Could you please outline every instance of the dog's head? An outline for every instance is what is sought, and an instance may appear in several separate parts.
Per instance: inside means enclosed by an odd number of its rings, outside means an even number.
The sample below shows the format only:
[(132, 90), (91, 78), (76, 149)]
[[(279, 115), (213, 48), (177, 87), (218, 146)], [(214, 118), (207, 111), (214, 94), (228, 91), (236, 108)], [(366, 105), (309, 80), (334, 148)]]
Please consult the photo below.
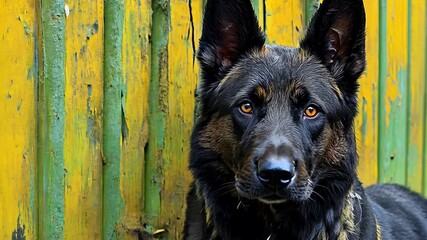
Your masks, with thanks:
[[(212, 0), (207, 3), (198, 56), (202, 71), (202, 77), (199, 87), (201, 104), (200, 117), (193, 132), (190, 168), (198, 179), (219, 170), (222, 176), (216, 176), (219, 180), (230, 181), (240, 196), (269, 203), (279, 203), (287, 200), (303, 201), (325, 192), (344, 191), (350, 187), (355, 178), (356, 155), (353, 128), (353, 121), (357, 111), (357, 80), (365, 69), (365, 15), (362, 0), (325, 0), (313, 17), (298, 49), (294, 48), (265, 44), (265, 38), (258, 25), (250, 0)], [(328, 185), (326, 179), (333, 179), (334, 185)]]

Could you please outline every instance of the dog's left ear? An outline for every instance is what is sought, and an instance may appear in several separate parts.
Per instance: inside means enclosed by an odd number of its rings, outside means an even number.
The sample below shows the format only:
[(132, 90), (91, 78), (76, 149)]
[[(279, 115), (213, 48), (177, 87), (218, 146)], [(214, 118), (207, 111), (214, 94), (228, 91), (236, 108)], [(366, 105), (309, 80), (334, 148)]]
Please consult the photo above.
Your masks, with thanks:
[(238, 60), (247, 53), (253, 50), (258, 50), (262, 48), (266, 39), (260, 28), (250, 0), (208, 0), (205, 9), (202, 35), (200, 40), (199, 49), (197, 57), (201, 65), (203, 80), (201, 86), (202, 90), (207, 91), (208, 86), (211, 87), (218, 83)]
[(334, 77), (339, 80), (344, 80), (339, 84), (347, 90), (357, 90), (357, 80), (365, 69), (366, 62), (365, 49), (365, 13), (362, 0), (326, 0), (320, 5), (318, 10), (313, 17), (309, 25), (305, 38), (301, 41), (300, 46), (302, 49), (318, 57), (322, 62), (331, 72)]

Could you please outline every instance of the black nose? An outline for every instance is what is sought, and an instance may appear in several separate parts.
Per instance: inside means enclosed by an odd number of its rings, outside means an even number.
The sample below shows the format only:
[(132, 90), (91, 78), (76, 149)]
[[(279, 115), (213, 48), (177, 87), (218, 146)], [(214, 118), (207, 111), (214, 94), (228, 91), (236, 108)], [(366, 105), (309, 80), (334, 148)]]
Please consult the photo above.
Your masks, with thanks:
[(268, 187), (272, 189), (279, 189), (287, 187), (291, 182), (292, 179), (295, 175), (295, 165), (294, 160), (284, 157), (286, 158), (272, 158), (268, 159), (258, 162), (258, 177), (263, 184)]

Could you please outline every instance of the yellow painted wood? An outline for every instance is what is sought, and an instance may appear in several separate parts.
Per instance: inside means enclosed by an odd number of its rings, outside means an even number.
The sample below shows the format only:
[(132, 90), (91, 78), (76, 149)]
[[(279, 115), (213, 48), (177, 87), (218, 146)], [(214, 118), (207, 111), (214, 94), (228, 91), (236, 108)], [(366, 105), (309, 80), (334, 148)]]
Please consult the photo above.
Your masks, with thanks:
[(138, 233), (142, 228), (142, 222), (143, 217), (142, 212), (144, 178), (144, 161), (145, 148), (148, 138), (148, 100), (150, 76), (150, 47), (149, 40), (151, 16), (151, 2), (148, 0), (125, 0), (125, 14), (123, 36), (123, 73), (122, 110), (122, 140), (120, 189), (124, 204), (121, 215), (121, 226), (120, 232), (124, 239), (138, 239)]
[(382, 44), (384, 44), (386, 53), (380, 51), (380, 58), (382, 62), (380, 66), (380, 116), (381, 119), (379, 123), (380, 134), (379, 143), (379, 179), (383, 182), (391, 182), (405, 184), (406, 180), (406, 170), (407, 166), (406, 159), (406, 150), (407, 98), (408, 64), (408, 1), (394, 0), (388, 0), (386, 4), (384, 0), (380, 3), (387, 9), (382, 10), (386, 20), (384, 36)]
[(305, 0), (293, 0), (279, 1), (265, 1), (265, 7), (266, 15), (264, 19), (265, 29), (269, 43), (273, 43), (288, 46), (298, 46), (298, 44), (303, 35), (305, 27)]
[(65, 186), (64, 239), (100, 239), (102, 227), (102, 136), (103, 70), (103, 0), (90, 1), (79, 0), (77, 1), (67, 1), (66, 5), (69, 9), (69, 14), (65, 19), (66, 33), (66, 60), (65, 119), (64, 146)]
[(29, 0), (27, 1), (0, 1), (0, 16), (1, 20), (0, 27), (0, 105), (1, 113), (0, 126), (0, 239), (11, 239), (23, 236), (20, 231), (25, 235), (26, 239), (37, 239), (36, 190), (35, 180), (36, 174), (36, 97), (36, 80), (37, 76), (36, 51), (36, 1)]
[(163, 226), (167, 228), (167, 235), (166, 239), (182, 239), (181, 233), (184, 221), (185, 206), (186, 194), (188, 190), (188, 184), (190, 180), (190, 175), (187, 169), (188, 163), (191, 130), (192, 130), (194, 112), (196, 83), (198, 79), (198, 64), (195, 58), (195, 49), (201, 34), (202, 10), (202, 3), (199, 1), (191, 1), (191, 13), (188, 1), (172, 0), (170, 4), (171, 13), (170, 17), (172, 23), (169, 35), (168, 52), (168, 58), (169, 62), (167, 71), (169, 84), (167, 98), (168, 106), (165, 136), (165, 146), (163, 154), (163, 185), (161, 195), (162, 200), (160, 213), (161, 217), (159, 227)]
[(358, 174), (361, 180), (366, 186), (377, 182), (378, 178), (378, 92), (378, 73), (379, 61), (378, 57), (379, 51), (379, 1), (364, 1), (367, 25), (366, 32), (366, 46), (367, 68), (365, 73), (359, 80), (360, 84), (359, 101), (359, 113), (356, 120), (356, 132), (359, 160)]
[(424, 133), (425, 109), (424, 103), (426, 83), (425, 76), (426, 78), (426, 55), (426, 5), (425, 1), (412, 0), (410, 6), (410, 49), (410, 53), (409, 85), (409, 103), (408, 126), (409, 129), (408, 136), (407, 175), (406, 185), (417, 192), (421, 192), (423, 188), (422, 182), (423, 180), (423, 161)]

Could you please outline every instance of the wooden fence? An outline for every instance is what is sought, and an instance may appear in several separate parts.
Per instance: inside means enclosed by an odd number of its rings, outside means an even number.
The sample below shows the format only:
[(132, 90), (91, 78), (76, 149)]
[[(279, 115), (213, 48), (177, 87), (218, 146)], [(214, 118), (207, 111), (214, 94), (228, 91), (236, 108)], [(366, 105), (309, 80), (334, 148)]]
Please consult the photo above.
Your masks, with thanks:
[[(189, 139), (193, 121), (198, 67), (194, 57), (201, 31), (203, 0), (74, 0), (2, 0), (0, 7), (0, 239), (137, 239), (143, 235), (167, 239), (179, 239), (184, 219), (186, 193), (190, 176), (187, 170)], [(426, 81), (426, 2), (421, 0), (366, 0), (368, 70), (360, 81), (361, 85), (359, 113), (356, 125), (360, 162), (359, 173), (364, 183), (393, 182), (404, 184), (427, 195)], [(296, 46), (317, 3), (313, 0), (254, 0), (253, 4), (270, 43)]]

